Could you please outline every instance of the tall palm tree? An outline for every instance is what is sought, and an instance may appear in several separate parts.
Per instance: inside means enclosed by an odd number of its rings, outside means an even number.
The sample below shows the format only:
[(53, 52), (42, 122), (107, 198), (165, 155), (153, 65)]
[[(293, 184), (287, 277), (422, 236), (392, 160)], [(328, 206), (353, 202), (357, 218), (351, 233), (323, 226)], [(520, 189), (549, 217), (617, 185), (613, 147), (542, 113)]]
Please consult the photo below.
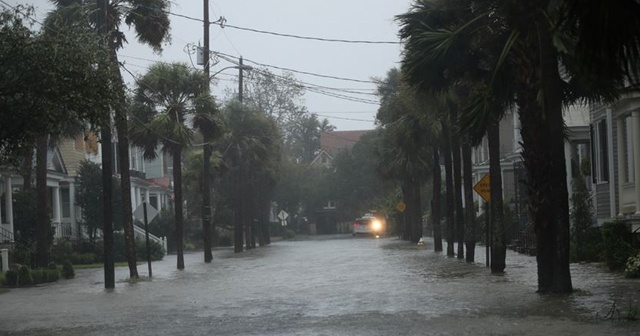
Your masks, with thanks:
[[(170, 22), (168, 15), (169, 0), (101, 0), (107, 2), (104, 9), (105, 15), (104, 23), (108, 38), (108, 43), (111, 59), (114, 65), (119, 65), (117, 51), (122, 48), (127, 41), (124, 32), (119, 28), (124, 24), (134, 28), (137, 40), (143, 44), (147, 44), (157, 52), (161, 52), (163, 43), (168, 42), (169, 38)], [(111, 83), (120, 95), (120, 102), (112, 106), (115, 112), (115, 124), (118, 134), (118, 159), (124, 208), (123, 221), (128, 264), (131, 278), (138, 278), (136, 262), (131, 197), (129, 142), (127, 108), (124, 83), (119, 70), (115, 67), (116, 79)], [(88, 0), (50, 0), (56, 5), (56, 10), (52, 15), (72, 26), (84, 18), (82, 13), (90, 13), (90, 24), (95, 25), (102, 20), (103, 9), (97, 6), (100, 1)]]
[(184, 228), (182, 182), (182, 155), (185, 149), (192, 144), (194, 137), (193, 117), (196, 116), (196, 102), (198, 95), (202, 92), (203, 74), (191, 69), (187, 64), (179, 63), (156, 63), (149, 68), (148, 72), (139, 79), (136, 86), (133, 107), (133, 123), (131, 127), (131, 135), (132, 143), (142, 148), (144, 157), (151, 160), (157, 156), (156, 148), (162, 143), (162, 150), (171, 155), (173, 162), (174, 208), (176, 231), (177, 269), (184, 269), (184, 255), (183, 236)]
[[(577, 0), (551, 0), (531, 2), (477, 0), (472, 3), (457, 1), (426, 1), (417, 1), (412, 11), (400, 17), (404, 21), (403, 37), (408, 39), (404, 65), (416, 85), (441, 86), (444, 78), (463, 77), (468, 67), (458, 62), (461, 58), (478, 60), (469, 64), (472, 69), (469, 73), (477, 73), (474, 69), (488, 69), (491, 74), (485, 82), (487, 89), (480, 97), (482, 118), (487, 123), (491, 97), (500, 96), (499, 102), (515, 101), (518, 107), (523, 143), (523, 159), (527, 173), (529, 209), (537, 237), (538, 291), (542, 293), (552, 292), (565, 293), (572, 291), (569, 263), (569, 235), (568, 194), (563, 146), (564, 132), (562, 109), (565, 99), (586, 94), (574, 89), (586, 87), (592, 97), (613, 97), (612, 91), (630, 71), (638, 72), (640, 24), (636, 15), (623, 24), (612, 16), (601, 14), (621, 13), (627, 18), (638, 12), (638, 2), (630, 1), (615, 2), (597, 1), (598, 7), (589, 2)], [(567, 74), (568, 82), (564, 81), (559, 72), (559, 59)], [(605, 75), (591, 69), (608, 69)], [(585, 32), (596, 32), (597, 39)], [(424, 78), (426, 73), (432, 74), (431, 78)], [(586, 50), (596, 52), (589, 56)], [(616, 31), (622, 35), (613, 36)]]
[[(232, 195), (234, 220), (234, 251), (238, 253), (243, 251), (246, 239), (246, 249), (252, 248), (251, 240), (253, 233), (252, 228), (253, 218), (257, 214), (251, 211), (251, 204), (256, 202), (251, 197), (252, 193), (260, 174), (264, 174), (280, 161), (280, 134), (273, 120), (262, 112), (244, 106), (233, 100), (225, 109), (225, 119), (228, 130), (218, 143), (219, 149), (230, 172), (232, 180)], [(267, 198), (268, 194), (260, 194), (262, 205)], [(265, 207), (257, 207), (263, 210)]]
[[(196, 114), (193, 121), (195, 127), (201, 132), (204, 142), (202, 164), (202, 188), (209, 188), (211, 179), (210, 173), (210, 169), (213, 151), (213, 141), (222, 136), (222, 122), (219, 115), (219, 111), (214, 99), (211, 95), (203, 94), (196, 99)], [(202, 197), (203, 219), (202, 217), (204, 248), (204, 261), (208, 263), (213, 259), (212, 252), (211, 220), (213, 215), (210, 190), (202, 190)]]

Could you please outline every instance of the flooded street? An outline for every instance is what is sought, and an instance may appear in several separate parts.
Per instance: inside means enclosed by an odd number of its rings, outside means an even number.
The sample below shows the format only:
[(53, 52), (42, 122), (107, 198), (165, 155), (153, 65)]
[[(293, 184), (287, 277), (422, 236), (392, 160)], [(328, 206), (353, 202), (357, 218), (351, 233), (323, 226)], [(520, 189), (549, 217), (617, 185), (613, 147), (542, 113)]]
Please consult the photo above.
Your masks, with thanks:
[[(392, 238), (353, 238), (349, 235), (294, 241), (279, 241), (268, 247), (237, 254), (230, 249), (215, 250), (213, 263), (204, 265), (202, 252), (185, 255), (186, 270), (175, 271), (175, 254), (153, 264), (153, 280), (127, 284), (128, 268), (116, 268), (116, 290), (109, 292), (104, 289), (102, 270), (77, 270), (75, 279), (39, 287), (12, 290), (0, 296), (0, 335), (371, 335), (640, 335), (640, 323), (623, 320), (630, 307), (640, 308), (640, 281), (626, 279), (603, 271), (602, 265), (573, 265), (572, 274), (575, 294), (565, 297), (535, 295), (537, 278), (535, 258), (508, 252), (506, 275), (493, 277), (485, 266), (484, 247), (476, 248), (476, 264), (468, 264), (433, 252), (429, 239), (427, 250), (419, 250), (408, 243)], [(605, 319), (615, 303), (620, 313), (613, 320)], [(147, 275), (146, 263), (138, 267), (140, 275)]]

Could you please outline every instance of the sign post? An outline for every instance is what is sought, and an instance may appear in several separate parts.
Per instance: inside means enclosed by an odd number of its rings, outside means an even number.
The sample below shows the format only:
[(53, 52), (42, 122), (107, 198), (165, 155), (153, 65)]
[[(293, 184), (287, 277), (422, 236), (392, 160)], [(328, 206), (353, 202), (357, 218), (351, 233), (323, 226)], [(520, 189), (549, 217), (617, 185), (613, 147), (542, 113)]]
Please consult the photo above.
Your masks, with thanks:
[(474, 191), (485, 201), (485, 217), (486, 251), (486, 266), (490, 268), (490, 256), (491, 234), (490, 221), (489, 217), (490, 213), (489, 209), (490, 209), (489, 205), (491, 193), (490, 192), (490, 174), (485, 174), (473, 187)]
[(157, 216), (158, 212), (152, 205), (148, 210), (146, 200), (141, 205), (137, 207), (133, 214), (138, 220), (142, 217), (144, 225), (146, 242), (146, 247), (148, 267), (148, 274), (149, 278), (152, 278), (152, 272), (150, 250), (150, 245), (148, 223), (151, 221)]

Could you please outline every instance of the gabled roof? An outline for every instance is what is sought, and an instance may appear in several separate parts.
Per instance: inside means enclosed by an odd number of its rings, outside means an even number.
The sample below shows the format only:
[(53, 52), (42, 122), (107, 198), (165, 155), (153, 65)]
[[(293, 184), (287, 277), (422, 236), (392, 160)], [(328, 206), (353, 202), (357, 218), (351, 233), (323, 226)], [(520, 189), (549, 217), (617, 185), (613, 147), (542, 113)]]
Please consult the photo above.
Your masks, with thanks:
[(364, 135), (371, 130), (358, 130), (356, 131), (342, 131), (322, 132), (320, 139), (320, 145), (321, 149), (331, 156), (335, 158), (335, 155), (341, 151), (346, 150), (350, 150), (360, 139)]

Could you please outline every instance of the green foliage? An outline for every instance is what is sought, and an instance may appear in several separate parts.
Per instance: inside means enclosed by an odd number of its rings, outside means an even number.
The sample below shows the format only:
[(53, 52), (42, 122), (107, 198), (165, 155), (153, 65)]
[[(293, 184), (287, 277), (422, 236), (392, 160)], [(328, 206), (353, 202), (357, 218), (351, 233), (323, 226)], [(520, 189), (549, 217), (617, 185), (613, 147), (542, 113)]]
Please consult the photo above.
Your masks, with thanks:
[[(88, 233), (90, 242), (95, 242), (97, 230), (102, 228), (103, 222), (103, 197), (102, 170), (99, 164), (88, 161), (83, 161), (80, 165), (76, 179), (77, 188), (75, 197), (77, 205), (83, 209), (82, 214), (82, 222)], [(123, 226), (123, 210), (121, 186), (119, 180), (115, 177), (112, 178), (112, 192), (113, 208), (114, 212), (113, 219), (114, 230), (121, 230)]]
[(66, 260), (70, 259), (74, 253), (73, 244), (67, 239), (59, 239), (52, 247), (50, 251), (50, 259), (54, 262), (60, 264)]
[(59, 280), (60, 274), (57, 268), (55, 269), (35, 269), (30, 271), (32, 278), (32, 284), (34, 285), (52, 282)]
[[(99, 262), (98, 255), (95, 253), (73, 253), (75, 254), (71, 255), (68, 261), (75, 265), (93, 264)], [(63, 264), (64, 266), (64, 261)]]
[(597, 262), (603, 260), (604, 255), (603, 248), (603, 234), (600, 228), (592, 227), (585, 230), (580, 237), (580, 257), (578, 257), (577, 249), (578, 245), (575, 243), (571, 244), (570, 258), (572, 262), (586, 261), (587, 262)]
[(634, 249), (631, 244), (633, 236), (627, 223), (619, 221), (605, 223), (601, 229), (602, 233), (604, 253), (604, 259), (610, 270), (615, 271), (623, 271), (629, 258), (637, 253)]
[(82, 120), (94, 125), (100, 124), (115, 96), (110, 88), (111, 68), (107, 50), (102, 45), (102, 41), (85, 25), (58, 27), (36, 31), (26, 24), (34, 13), (31, 9), (19, 7), (14, 11), (4, 8), (0, 14), (0, 62), (3, 66), (0, 70), (0, 110), (9, 112), (0, 114), (0, 124), (12, 126), (0, 128), (0, 161), (13, 158), (14, 163), (25, 148), (33, 144), (37, 136), (43, 134), (58, 134), (65, 123), (74, 120)]
[(572, 197), (571, 228), (572, 249), (574, 252), (572, 261), (584, 261), (593, 258), (593, 241), (587, 240), (589, 238), (594, 238), (592, 233), (592, 237), (588, 237), (589, 232), (593, 225), (594, 220), (593, 215), (592, 203), (590, 201), (590, 196), (584, 176), (579, 172), (572, 182), (572, 187), (573, 193)]
[(624, 275), (627, 277), (634, 278), (640, 278), (640, 253), (637, 253), (633, 256), (629, 257), (626, 263), (624, 271)]
[(62, 276), (66, 279), (74, 278), (75, 274), (72, 263), (68, 260), (67, 260), (63, 263), (62, 268)]
[(294, 239), (296, 235), (295, 231), (291, 229), (285, 229), (284, 233), (283, 234), (282, 238), (287, 240), (290, 239)]
[[(36, 193), (35, 188), (31, 190), (23, 190), (13, 194), (14, 228), (15, 234), (14, 238), (21, 246), (28, 247), (35, 246), (36, 238)], [(25, 260), (21, 260), (20, 263), (31, 264), (25, 262)]]
[(33, 278), (31, 274), (31, 271), (29, 267), (25, 265), (21, 265), (18, 270), (18, 278), (17, 285), (21, 286), (34, 284), (33, 283)]
[[(125, 244), (124, 239), (124, 235), (119, 233), (114, 233), (114, 262), (122, 262), (127, 261), (126, 256)], [(151, 257), (152, 261), (162, 260), (164, 256), (165, 252), (162, 246), (156, 242), (150, 241), (150, 245)], [(136, 255), (146, 258), (146, 248), (145, 241), (140, 239), (136, 239)], [(98, 256), (98, 260), (103, 261), (103, 256), (102, 241), (96, 243), (99, 247), (97, 251)]]

